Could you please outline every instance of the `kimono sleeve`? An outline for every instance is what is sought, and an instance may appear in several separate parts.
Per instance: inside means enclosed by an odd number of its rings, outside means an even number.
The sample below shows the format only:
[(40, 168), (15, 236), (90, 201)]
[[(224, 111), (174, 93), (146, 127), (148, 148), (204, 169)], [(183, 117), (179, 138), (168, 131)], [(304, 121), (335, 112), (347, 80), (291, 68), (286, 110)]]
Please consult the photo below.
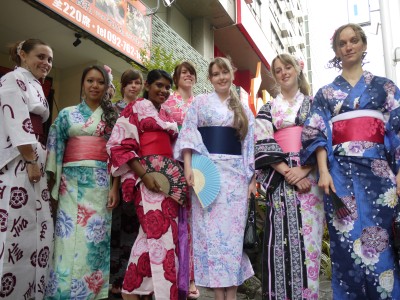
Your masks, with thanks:
[(115, 177), (123, 175), (130, 171), (130, 168), (127, 163), (132, 159), (139, 157), (138, 153), (140, 145), (139, 135), (138, 130), (139, 126), (139, 122), (137, 114), (134, 110), (134, 106), (128, 106), (121, 114), (113, 128), (110, 138), (107, 143), (106, 147), (109, 158), (108, 168), (111, 174)]
[(180, 130), (179, 135), (174, 147), (174, 158), (178, 160), (183, 161), (182, 151), (185, 149), (190, 149), (204, 155), (208, 156), (209, 153), (204, 144), (200, 132), (198, 131), (199, 121), (199, 113), (200, 103), (203, 97), (207, 97), (207, 95), (198, 95), (194, 100), (190, 106), (184, 119), (181, 131)]
[(386, 93), (385, 107), (389, 114), (389, 118), (386, 124), (385, 129), (385, 148), (387, 152), (388, 159), (394, 173), (397, 174), (400, 168), (400, 90), (392, 81), (388, 81), (384, 86), (384, 89)]
[(24, 81), (24, 76), (17, 76), (16, 72), (11, 72), (4, 76), (7, 77), (1, 82), (2, 88), (1, 87), (0, 101), (1, 105), (0, 116), (3, 120), (4, 128), (2, 129), (10, 139), (11, 144), (15, 147), (28, 144), (36, 144), (37, 142), (35, 134), (32, 128), (32, 124), (29, 115), (27, 85)]
[(47, 143), (47, 152), (46, 171), (50, 177), (54, 177), (55, 183), (51, 191), (51, 195), (53, 199), (58, 200), (59, 196), (60, 188), (62, 180), (62, 170), (64, 154), (67, 140), (68, 140), (69, 134), (68, 134), (70, 126), (69, 119), (69, 113), (68, 109), (65, 109), (60, 112), (58, 116), (50, 128), (49, 131)]
[(278, 163), (284, 161), (286, 162), (285, 155), (282, 150), (278, 143), (274, 140), (274, 129), (272, 121), (271, 109), (271, 105), (268, 103), (261, 108), (256, 117), (255, 124), (256, 139), (255, 152), (255, 169), (259, 170), (269, 168), (271, 164)]
[(318, 147), (322, 147), (326, 149), (329, 160), (333, 158), (332, 145), (332, 134), (330, 125), (331, 113), (329, 109), (328, 102), (323, 95), (322, 88), (317, 93), (314, 99), (309, 113), (304, 125), (301, 138), (302, 140), (302, 148), (300, 152), (301, 165), (312, 165), (316, 164), (316, 157), (315, 152)]

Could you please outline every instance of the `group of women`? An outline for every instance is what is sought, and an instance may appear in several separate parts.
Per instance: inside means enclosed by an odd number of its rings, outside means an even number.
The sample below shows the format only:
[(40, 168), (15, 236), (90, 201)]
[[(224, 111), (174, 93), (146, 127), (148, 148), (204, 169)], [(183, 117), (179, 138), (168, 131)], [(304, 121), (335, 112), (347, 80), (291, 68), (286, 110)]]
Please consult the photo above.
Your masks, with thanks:
[[(151, 70), (144, 81), (140, 72), (128, 70), (121, 76), (121, 92), (123, 99), (113, 105), (110, 100), (110, 75), (102, 66), (90, 66), (82, 72), (80, 104), (62, 110), (52, 125), (46, 142), (43, 138), (42, 124), (49, 116), (48, 105), (39, 82), (51, 71), (53, 56), (51, 48), (42, 41), (32, 39), (17, 43), (9, 51), (18, 68), (1, 78), (0, 85), (0, 194), (1, 240), (0, 268), (1, 280), (0, 297), (11, 299), (107, 299), (109, 291), (110, 258), (116, 262), (116, 279), (111, 281), (114, 292), (121, 292), (123, 299), (196, 299), (200, 295), (195, 285), (213, 288), (216, 299), (236, 299), (237, 287), (254, 274), (250, 261), (242, 247), (247, 215), (247, 200), (256, 190), (256, 180), (266, 192), (266, 206), (261, 259), (262, 299), (318, 299), (322, 235), (325, 222), (329, 228), (333, 299), (400, 299), (400, 281), (399, 258), (395, 255), (392, 223), (399, 207), (400, 183), (400, 91), (393, 82), (363, 70), (363, 61), (367, 46), (366, 35), (358, 25), (348, 24), (336, 29), (331, 45), (336, 56), (329, 63), (343, 72), (331, 83), (321, 88), (313, 99), (301, 65), (292, 55), (280, 54), (272, 61), (271, 72), (279, 89), (277, 96), (262, 107), (255, 118), (247, 106), (242, 104), (232, 85), (234, 73), (229, 59), (218, 57), (209, 63), (208, 76), (215, 91), (194, 97), (192, 88), (197, 78), (193, 65), (186, 61), (176, 67), (173, 77), (163, 70)], [(178, 161), (183, 165), (184, 180), (190, 188), (195, 184), (191, 162), (192, 154), (201, 154), (212, 160), (220, 173), (221, 188), (214, 202), (204, 210), (195, 193), (188, 191), (185, 206), (163, 193), (156, 177), (147, 171), (142, 157), (151, 157), (149, 161), (156, 167), (161, 167), (163, 157)], [(121, 253), (110, 254), (111, 225), (116, 226), (116, 248), (122, 249), (121, 243), (130, 250), (129, 258), (121, 259)], [(131, 225), (139, 221), (137, 236), (122, 235), (123, 224)], [(51, 216), (51, 199), (54, 203), (55, 228)], [(171, 94), (173, 83), (178, 88)], [(138, 98), (143, 88), (143, 98)]]

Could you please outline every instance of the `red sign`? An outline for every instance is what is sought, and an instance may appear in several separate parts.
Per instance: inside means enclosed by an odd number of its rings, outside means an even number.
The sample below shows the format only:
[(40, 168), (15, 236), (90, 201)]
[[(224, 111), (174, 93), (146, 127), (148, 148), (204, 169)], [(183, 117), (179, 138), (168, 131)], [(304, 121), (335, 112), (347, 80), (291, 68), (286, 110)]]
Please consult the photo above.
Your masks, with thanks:
[(141, 64), (140, 54), (140, 50), (150, 45), (151, 41), (151, 16), (146, 16), (146, 8), (140, 1), (134, 0), (35, 0), (84, 30), (128, 57)]

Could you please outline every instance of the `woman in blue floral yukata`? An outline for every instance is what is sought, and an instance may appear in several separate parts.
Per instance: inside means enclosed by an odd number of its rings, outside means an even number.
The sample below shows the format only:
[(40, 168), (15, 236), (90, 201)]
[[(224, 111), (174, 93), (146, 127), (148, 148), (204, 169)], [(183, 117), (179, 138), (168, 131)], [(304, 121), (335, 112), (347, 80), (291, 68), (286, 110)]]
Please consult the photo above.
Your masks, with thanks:
[(325, 192), (325, 210), (329, 230), (332, 267), (333, 299), (400, 299), (400, 271), (393, 247), (393, 237), (392, 225), (400, 192), (400, 117), (400, 92), (397, 86), (389, 79), (374, 75), (362, 69), (367, 43), (366, 36), (361, 27), (354, 24), (347, 24), (338, 28), (332, 38), (332, 47), (336, 55), (330, 62), (331, 66), (341, 69), (342, 73), (331, 83), (321, 88), (316, 95), (302, 134), (303, 149), (302, 164), (318, 163), (319, 175), (319, 185)]
[(79, 105), (65, 108), (61, 111), (50, 129), (48, 141), (48, 157), (46, 169), (51, 179), (50, 183), (51, 195), (58, 203), (56, 222), (54, 253), (54, 259), (47, 289), (47, 299), (108, 299), (108, 294), (110, 259), (110, 245), (111, 211), (118, 203), (118, 185), (114, 185), (110, 191), (109, 176), (107, 172), (107, 160), (106, 143), (110, 135), (117, 116), (106, 93), (109, 85), (109, 78), (104, 68), (100, 66), (90, 66), (84, 70), (81, 81), (81, 94), (82, 100)]

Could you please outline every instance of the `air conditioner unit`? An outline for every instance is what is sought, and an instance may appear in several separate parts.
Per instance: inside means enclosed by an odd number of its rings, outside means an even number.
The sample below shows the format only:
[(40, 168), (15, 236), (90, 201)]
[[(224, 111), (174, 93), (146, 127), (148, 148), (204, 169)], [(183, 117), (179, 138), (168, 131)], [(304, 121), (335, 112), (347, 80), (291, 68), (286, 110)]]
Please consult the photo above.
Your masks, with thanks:
[(296, 52), (295, 46), (291, 45), (289, 45), (288, 48), (289, 53), (291, 53), (292, 54)]
[(294, 14), (292, 10), (290, 9), (289, 8), (286, 12), (286, 15), (288, 19), (290, 19), (294, 18)]
[(303, 15), (298, 15), (297, 19), (299, 23), (302, 23), (304, 20)]
[(286, 22), (282, 22), (280, 25), (281, 33), (281, 37), (284, 38), (289, 36), (288, 26)]

